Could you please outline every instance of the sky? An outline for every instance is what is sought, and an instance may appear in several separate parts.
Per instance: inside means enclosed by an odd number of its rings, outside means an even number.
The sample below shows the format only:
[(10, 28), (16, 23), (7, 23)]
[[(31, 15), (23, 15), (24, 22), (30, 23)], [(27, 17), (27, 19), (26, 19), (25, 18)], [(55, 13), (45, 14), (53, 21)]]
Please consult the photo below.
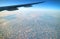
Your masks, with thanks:
[(2, 6), (6, 6), (11, 5), (18, 4), (22, 5), (20, 4), (31, 3), (35, 2), (46, 1), (43, 3), (35, 5), (32, 5), (34, 6), (30, 8), (44, 9), (56, 10), (60, 10), (60, 0), (0, 0), (0, 8)]

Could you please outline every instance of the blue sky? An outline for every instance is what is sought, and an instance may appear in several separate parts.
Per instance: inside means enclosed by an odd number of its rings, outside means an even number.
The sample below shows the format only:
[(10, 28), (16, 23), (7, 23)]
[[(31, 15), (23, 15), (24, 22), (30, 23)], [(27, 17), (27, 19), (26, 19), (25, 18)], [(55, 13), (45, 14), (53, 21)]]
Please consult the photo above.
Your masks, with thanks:
[(7, 5), (11, 4), (9, 5), (13, 4), (22, 4), (34, 2), (45, 1), (44, 3), (35, 5), (32, 7), (31, 8), (44, 9), (51, 9), (60, 10), (60, 0), (0, 0), (0, 6)]

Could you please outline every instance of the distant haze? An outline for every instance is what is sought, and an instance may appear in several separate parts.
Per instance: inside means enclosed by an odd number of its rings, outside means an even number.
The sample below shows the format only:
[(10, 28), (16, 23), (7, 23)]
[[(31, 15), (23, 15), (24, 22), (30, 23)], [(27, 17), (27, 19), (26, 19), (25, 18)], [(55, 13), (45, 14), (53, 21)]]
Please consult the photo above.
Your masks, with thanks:
[(13, 11), (4, 11), (0, 12), (0, 31), (1, 29), (4, 33), (3, 32), (5, 39), (59, 39), (59, 38), (60, 34), (59, 36), (60, 30), (60, 23), (59, 25), (60, 21), (60, 12), (59, 14), (60, 11), (56, 10), (49, 10), (41, 9), (43, 10), (39, 9), (25, 8), (20, 8), (19, 10)]

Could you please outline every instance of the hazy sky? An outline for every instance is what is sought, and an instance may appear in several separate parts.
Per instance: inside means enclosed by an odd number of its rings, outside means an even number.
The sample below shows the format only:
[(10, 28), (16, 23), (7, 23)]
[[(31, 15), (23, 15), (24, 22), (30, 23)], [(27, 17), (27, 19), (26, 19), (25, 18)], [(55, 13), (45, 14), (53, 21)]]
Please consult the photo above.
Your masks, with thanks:
[(34, 8), (43, 9), (49, 9), (60, 10), (60, 0), (0, 0), (0, 6), (7, 5), (11, 4), (9, 5), (14, 4), (22, 4), (34, 2), (45, 1), (44, 3), (35, 5), (32, 7), (30, 8)]

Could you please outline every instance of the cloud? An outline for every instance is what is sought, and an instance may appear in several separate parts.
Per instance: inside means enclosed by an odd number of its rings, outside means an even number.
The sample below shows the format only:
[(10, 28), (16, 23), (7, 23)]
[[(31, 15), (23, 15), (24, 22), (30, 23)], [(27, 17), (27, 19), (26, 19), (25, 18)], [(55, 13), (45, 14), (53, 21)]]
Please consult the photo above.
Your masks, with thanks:
[[(5, 26), (3, 28), (6, 29), (8, 31), (7, 33), (8, 33), (8, 38), (10, 36), (11, 38), (14, 38), (14, 35), (16, 35), (16, 33), (18, 33), (19, 32), (20, 36), (22, 34), (22, 35), (28, 35), (28, 38), (30, 35), (27, 34), (29, 34), (32, 33), (32, 34), (37, 33), (40, 34), (41, 32), (45, 32), (45, 31), (48, 32), (48, 31), (53, 31), (54, 33), (55, 27), (56, 25), (55, 22), (57, 21), (55, 20), (56, 18), (55, 18), (57, 16), (58, 11), (54, 11), (54, 10), (46, 10), (45, 11), (40, 9), (31, 9), (31, 8), (20, 8), (19, 10), (16, 11), (3, 11), (3, 12), (0, 12), (0, 17), (4, 17), (0, 19), (0, 27), (2, 25), (2, 26)], [(15, 18), (16, 17), (16, 19), (14, 19), (11, 21), (6, 19), (11, 19), (11, 18)], [(53, 17), (53, 19), (51, 19)], [(43, 31), (40, 30), (43, 30)], [(43, 28), (45, 28), (43, 29)], [(50, 18), (50, 19), (49, 19)], [(41, 19), (41, 20), (40, 19)], [(53, 20), (54, 20), (54, 21)], [(54, 25), (55, 25), (55, 26)], [(32, 27), (33, 26), (33, 27)], [(51, 26), (52, 26), (52, 27)], [(54, 27), (53, 27), (54, 26)], [(19, 31), (20, 30), (20, 31)], [(41, 32), (40, 32), (41, 31)], [(50, 32), (49, 32), (50, 33)], [(24, 34), (23, 34), (24, 33)], [(12, 36), (13, 36), (13, 37)], [(23, 37), (24, 37), (24, 36)], [(36, 38), (37, 38), (37, 37)]]

